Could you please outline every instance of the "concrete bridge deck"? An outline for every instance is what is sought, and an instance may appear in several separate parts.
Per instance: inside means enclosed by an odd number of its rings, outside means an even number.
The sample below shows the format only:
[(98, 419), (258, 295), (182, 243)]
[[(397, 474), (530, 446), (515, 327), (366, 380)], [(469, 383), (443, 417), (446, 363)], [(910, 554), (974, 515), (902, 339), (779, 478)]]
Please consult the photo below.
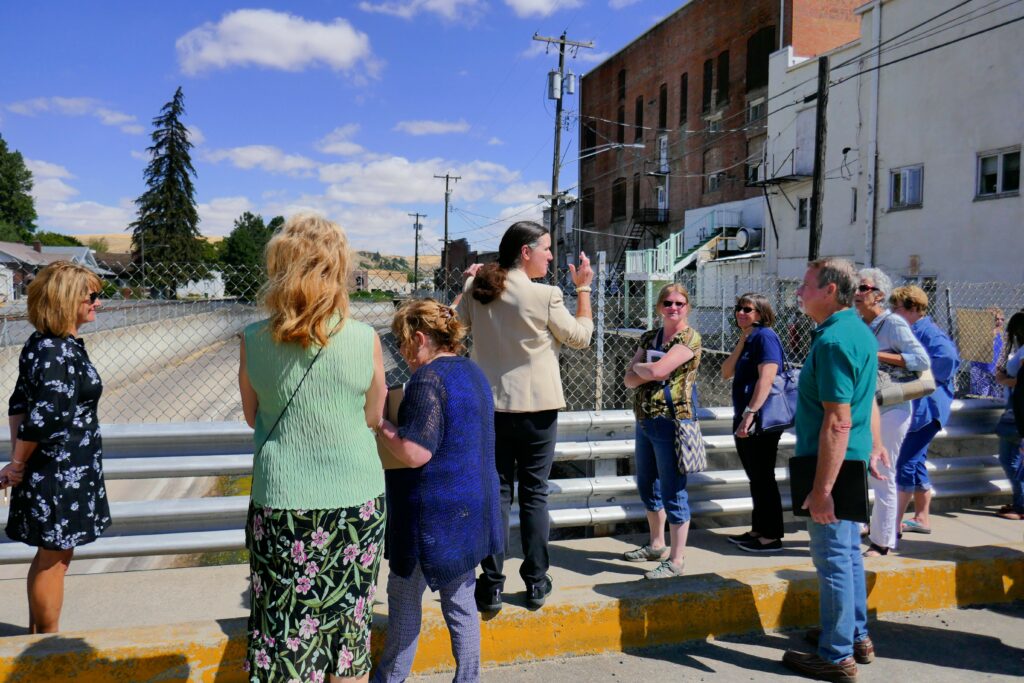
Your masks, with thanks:
[[(807, 550), (807, 534), (796, 523), (788, 525), (784, 551), (769, 555), (750, 555), (726, 542), (725, 537), (742, 529), (697, 529), (691, 533), (684, 578), (653, 582), (639, 580), (647, 565), (627, 563), (619, 558), (642, 537), (612, 537), (555, 542), (551, 552), (555, 592), (542, 611), (525, 610), (517, 560), (510, 558), (506, 608), (483, 624), (483, 656), (486, 667), (561, 656), (612, 651), (813, 624), (817, 614), (816, 582)], [(230, 566), (69, 576), (62, 635), (22, 636), (27, 620), (23, 579), (0, 580), (0, 635), (0, 677), (10, 681), (51, 680), (50, 675), (82, 681), (156, 680), (221, 681), (245, 680), (239, 667), (244, 651), (247, 567)], [(869, 606), (875, 614), (946, 608), (1024, 599), (1024, 523), (995, 518), (992, 509), (969, 509), (934, 516), (932, 535), (906, 534), (898, 555), (866, 560), (869, 577)], [(415, 670), (421, 674), (451, 667), (448, 641), (435, 594), (425, 595), (424, 624)], [(386, 603), (377, 602), (375, 628), (376, 648), (386, 623)], [(385, 600), (386, 571), (382, 571), (379, 601)]]

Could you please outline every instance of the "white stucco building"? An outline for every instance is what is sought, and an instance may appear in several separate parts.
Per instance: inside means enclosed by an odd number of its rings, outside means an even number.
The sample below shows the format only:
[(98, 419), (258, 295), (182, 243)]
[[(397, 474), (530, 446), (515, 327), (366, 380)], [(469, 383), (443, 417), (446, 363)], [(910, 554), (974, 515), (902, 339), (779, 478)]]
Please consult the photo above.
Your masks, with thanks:
[[(1024, 25), (1024, 9), (1018, 2), (995, 7), (977, 1), (962, 6), (954, 0), (876, 0), (861, 7), (861, 38), (829, 53), (831, 68), (828, 104), (821, 256), (836, 255), (883, 268), (895, 277), (977, 281), (1023, 281), (1024, 198), (1020, 196), (1020, 153), (1024, 135)], [(801, 60), (788, 48), (774, 53), (770, 61), (768, 135), (764, 167), (760, 175), (769, 188), (769, 211), (765, 217), (766, 272), (799, 279), (807, 261), (816, 102), (817, 60)]]

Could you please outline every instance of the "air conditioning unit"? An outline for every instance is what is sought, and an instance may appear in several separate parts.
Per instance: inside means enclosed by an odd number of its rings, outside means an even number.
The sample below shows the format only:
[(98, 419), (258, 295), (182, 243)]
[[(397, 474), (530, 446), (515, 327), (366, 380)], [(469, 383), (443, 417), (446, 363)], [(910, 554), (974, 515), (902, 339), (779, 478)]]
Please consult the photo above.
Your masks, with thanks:
[(757, 251), (761, 249), (763, 228), (753, 228), (743, 227), (738, 230), (735, 240), (737, 249), (741, 251)]

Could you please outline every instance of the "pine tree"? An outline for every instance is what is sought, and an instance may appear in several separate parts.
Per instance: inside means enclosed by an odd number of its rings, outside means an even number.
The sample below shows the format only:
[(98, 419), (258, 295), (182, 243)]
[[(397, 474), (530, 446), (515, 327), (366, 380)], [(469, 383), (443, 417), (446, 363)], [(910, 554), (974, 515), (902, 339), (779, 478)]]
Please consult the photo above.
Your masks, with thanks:
[(181, 119), (185, 112), (182, 90), (179, 86), (172, 100), (162, 107), (159, 115), (153, 119), (152, 145), (147, 149), (152, 157), (143, 175), (148, 188), (136, 201), (138, 218), (131, 224), (133, 254), (137, 263), (144, 263), (149, 271), (145, 276), (149, 284), (166, 287), (206, 276), (206, 269), (189, 267), (172, 272), (164, 266), (152, 271), (153, 264), (187, 263), (198, 264), (203, 260), (203, 241), (198, 230), (199, 218), (196, 207), (193, 179), (196, 175), (190, 156), (191, 144), (188, 131)]
[(36, 228), (35, 223), (37, 215), (34, 205), (34, 200), (30, 193), (33, 186), (32, 172), (26, 167), (21, 152), (8, 150), (7, 144), (0, 134), (0, 241), (25, 241), (30, 239)]

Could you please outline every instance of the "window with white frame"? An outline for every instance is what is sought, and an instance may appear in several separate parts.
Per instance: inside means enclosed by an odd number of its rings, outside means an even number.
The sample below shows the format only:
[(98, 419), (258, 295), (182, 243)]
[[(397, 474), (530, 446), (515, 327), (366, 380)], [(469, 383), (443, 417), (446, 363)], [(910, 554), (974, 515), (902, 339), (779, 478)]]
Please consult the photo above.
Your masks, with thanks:
[(987, 152), (978, 155), (978, 160), (976, 197), (988, 197), (1019, 192), (1020, 158), (1020, 146)]
[(807, 229), (810, 224), (810, 198), (799, 198), (798, 201), (797, 214), (797, 229)]
[(766, 111), (766, 99), (762, 97), (751, 101), (748, 105), (747, 114), (747, 122), (752, 123), (765, 117)]
[(708, 181), (708, 185), (707, 192), (713, 192), (719, 190), (721, 187), (724, 173), (714, 173), (708, 176), (707, 181)]
[(890, 170), (890, 196), (889, 209), (895, 209), (914, 208), (921, 207), (923, 203), (923, 165), (915, 165)]

